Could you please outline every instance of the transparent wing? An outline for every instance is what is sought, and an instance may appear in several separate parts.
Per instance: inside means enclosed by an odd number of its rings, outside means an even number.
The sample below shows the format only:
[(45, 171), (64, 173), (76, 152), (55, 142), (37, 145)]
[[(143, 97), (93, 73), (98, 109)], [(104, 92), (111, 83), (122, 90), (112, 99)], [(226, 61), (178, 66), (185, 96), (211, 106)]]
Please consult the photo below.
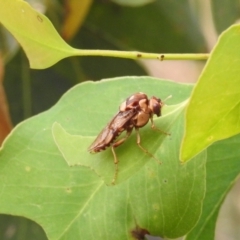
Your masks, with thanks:
[(125, 130), (126, 126), (125, 126), (128, 121), (138, 113), (135, 109), (130, 109), (132, 110), (118, 112), (113, 118), (107, 125), (100, 133), (88, 149), (88, 151), (93, 152), (98, 152), (105, 149), (106, 147), (110, 146), (110, 145), (121, 132)]

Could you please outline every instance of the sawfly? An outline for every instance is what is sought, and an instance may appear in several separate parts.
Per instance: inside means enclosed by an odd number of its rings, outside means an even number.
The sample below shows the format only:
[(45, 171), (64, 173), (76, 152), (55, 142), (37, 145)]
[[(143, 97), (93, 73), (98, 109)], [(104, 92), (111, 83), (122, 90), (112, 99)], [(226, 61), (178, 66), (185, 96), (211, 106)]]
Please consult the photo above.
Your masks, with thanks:
[[(116, 180), (117, 176), (118, 168), (118, 158), (114, 149), (124, 143), (131, 134), (133, 129), (135, 128), (137, 136), (137, 144), (139, 147), (141, 149), (152, 157), (156, 159), (154, 156), (141, 146), (141, 140), (139, 132), (139, 128), (141, 128), (147, 124), (150, 119), (152, 129), (158, 130), (166, 134), (168, 134), (155, 127), (153, 120), (154, 114), (161, 117), (161, 110), (164, 104), (160, 99), (154, 96), (148, 99), (147, 95), (141, 92), (139, 92), (132, 95), (125, 100), (119, 107), (119, 111), (100, 133), (87, 150), (91, 153), (95, 153), (100, 152), (104, 150), (109, 147), (111, 147), (114, 159), (115, 167), (115, 174), (112, 183), (114, 184)], [(120, 139), (117, 137), (126, 130), (126, 136)]]

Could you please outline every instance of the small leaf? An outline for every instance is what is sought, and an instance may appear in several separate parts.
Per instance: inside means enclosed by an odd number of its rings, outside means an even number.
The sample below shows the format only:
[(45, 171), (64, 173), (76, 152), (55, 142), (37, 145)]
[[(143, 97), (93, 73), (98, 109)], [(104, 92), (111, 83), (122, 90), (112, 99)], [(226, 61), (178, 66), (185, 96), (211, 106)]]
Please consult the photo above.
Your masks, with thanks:
[(17, 0), (10, 1), (0, 0), (0, 22), (11, 32), (21, 45), (26, 53), (29, 60), (31, 68), (45, 68), (50, 66), (62, 59), (73, 55), (76, 51), (65, 42), (64, 41), (57, 32), (47, 17), (40, 13), (34, 10), (27, 2), (21, 0)]
[(186, 117), (186, 130), (181, 149), (181, 161), (187, 161), (211, 144), (219, 140), (227, 138), (237, 134), (240, 132), (240, 123), (239, 119), (240, 113), (240, 93), (239, 89), (240, 77), (240, 70), (239, 66), (240, 62), (240, 44), (240, 25), (234, 25), (225, 32), (223, 33), (213, 51), (192, 94), (187, 110)]

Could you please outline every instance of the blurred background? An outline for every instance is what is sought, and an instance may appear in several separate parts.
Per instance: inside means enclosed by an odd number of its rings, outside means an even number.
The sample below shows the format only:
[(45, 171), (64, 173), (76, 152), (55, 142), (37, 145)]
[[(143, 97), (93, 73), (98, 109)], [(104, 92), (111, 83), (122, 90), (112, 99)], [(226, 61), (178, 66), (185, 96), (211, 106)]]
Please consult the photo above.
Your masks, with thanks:
[[(240, 16), (240, 0), (123, 0), (29, 0), (28, 2), (37, 10), (47, 15), (55, 27), (68, 44), (76, 48), (83, 49), (134, 50), (156, 53), (209, 53), (214, 46), (220, 33), (239, 20)], [(168, 61), (146, 60), (136, 61), (125, 59), (94, 57), (75, 57), (64, 59), (52, 67), (44, 70), (30, 70), (28, 61), (21, 47), (4, 27), (0, 25), (0, 144), (9, 133), (13, 126), (30, 117), (51, 108), (68, 89), (79, 83), (90, 80), (97, 81), (106, 78), (111, 78), (121, 76), (137, 76), (148, 75), (180, 82), (196, 83), (206, 61)], [(216, 240), (233, 240), (240, 239), (240, 181), (237, 181), (225, 200), (220, 212), (216, 230)], [(0, 239), (26, 239), (43, 240), (47, 239), (41, 227), (31, 221), (21, 217), (0, 215)]]

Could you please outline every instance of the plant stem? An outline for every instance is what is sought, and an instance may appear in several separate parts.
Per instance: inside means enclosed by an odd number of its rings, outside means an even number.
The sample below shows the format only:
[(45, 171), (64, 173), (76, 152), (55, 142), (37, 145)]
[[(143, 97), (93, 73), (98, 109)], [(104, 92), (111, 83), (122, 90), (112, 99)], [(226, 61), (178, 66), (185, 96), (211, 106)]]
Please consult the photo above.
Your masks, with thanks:
[(105, 50), (84, 50), (74, 49), (74, 55), (87, 56), (94, 56), (115, 57), (121, 58), (138, 59), (148, 59), (167, 60), (206, 60), (209, 58), (209, 54), (205, 53), (201, 54), (163, 54), (150, 53), (134, 51), (125, 51)]

